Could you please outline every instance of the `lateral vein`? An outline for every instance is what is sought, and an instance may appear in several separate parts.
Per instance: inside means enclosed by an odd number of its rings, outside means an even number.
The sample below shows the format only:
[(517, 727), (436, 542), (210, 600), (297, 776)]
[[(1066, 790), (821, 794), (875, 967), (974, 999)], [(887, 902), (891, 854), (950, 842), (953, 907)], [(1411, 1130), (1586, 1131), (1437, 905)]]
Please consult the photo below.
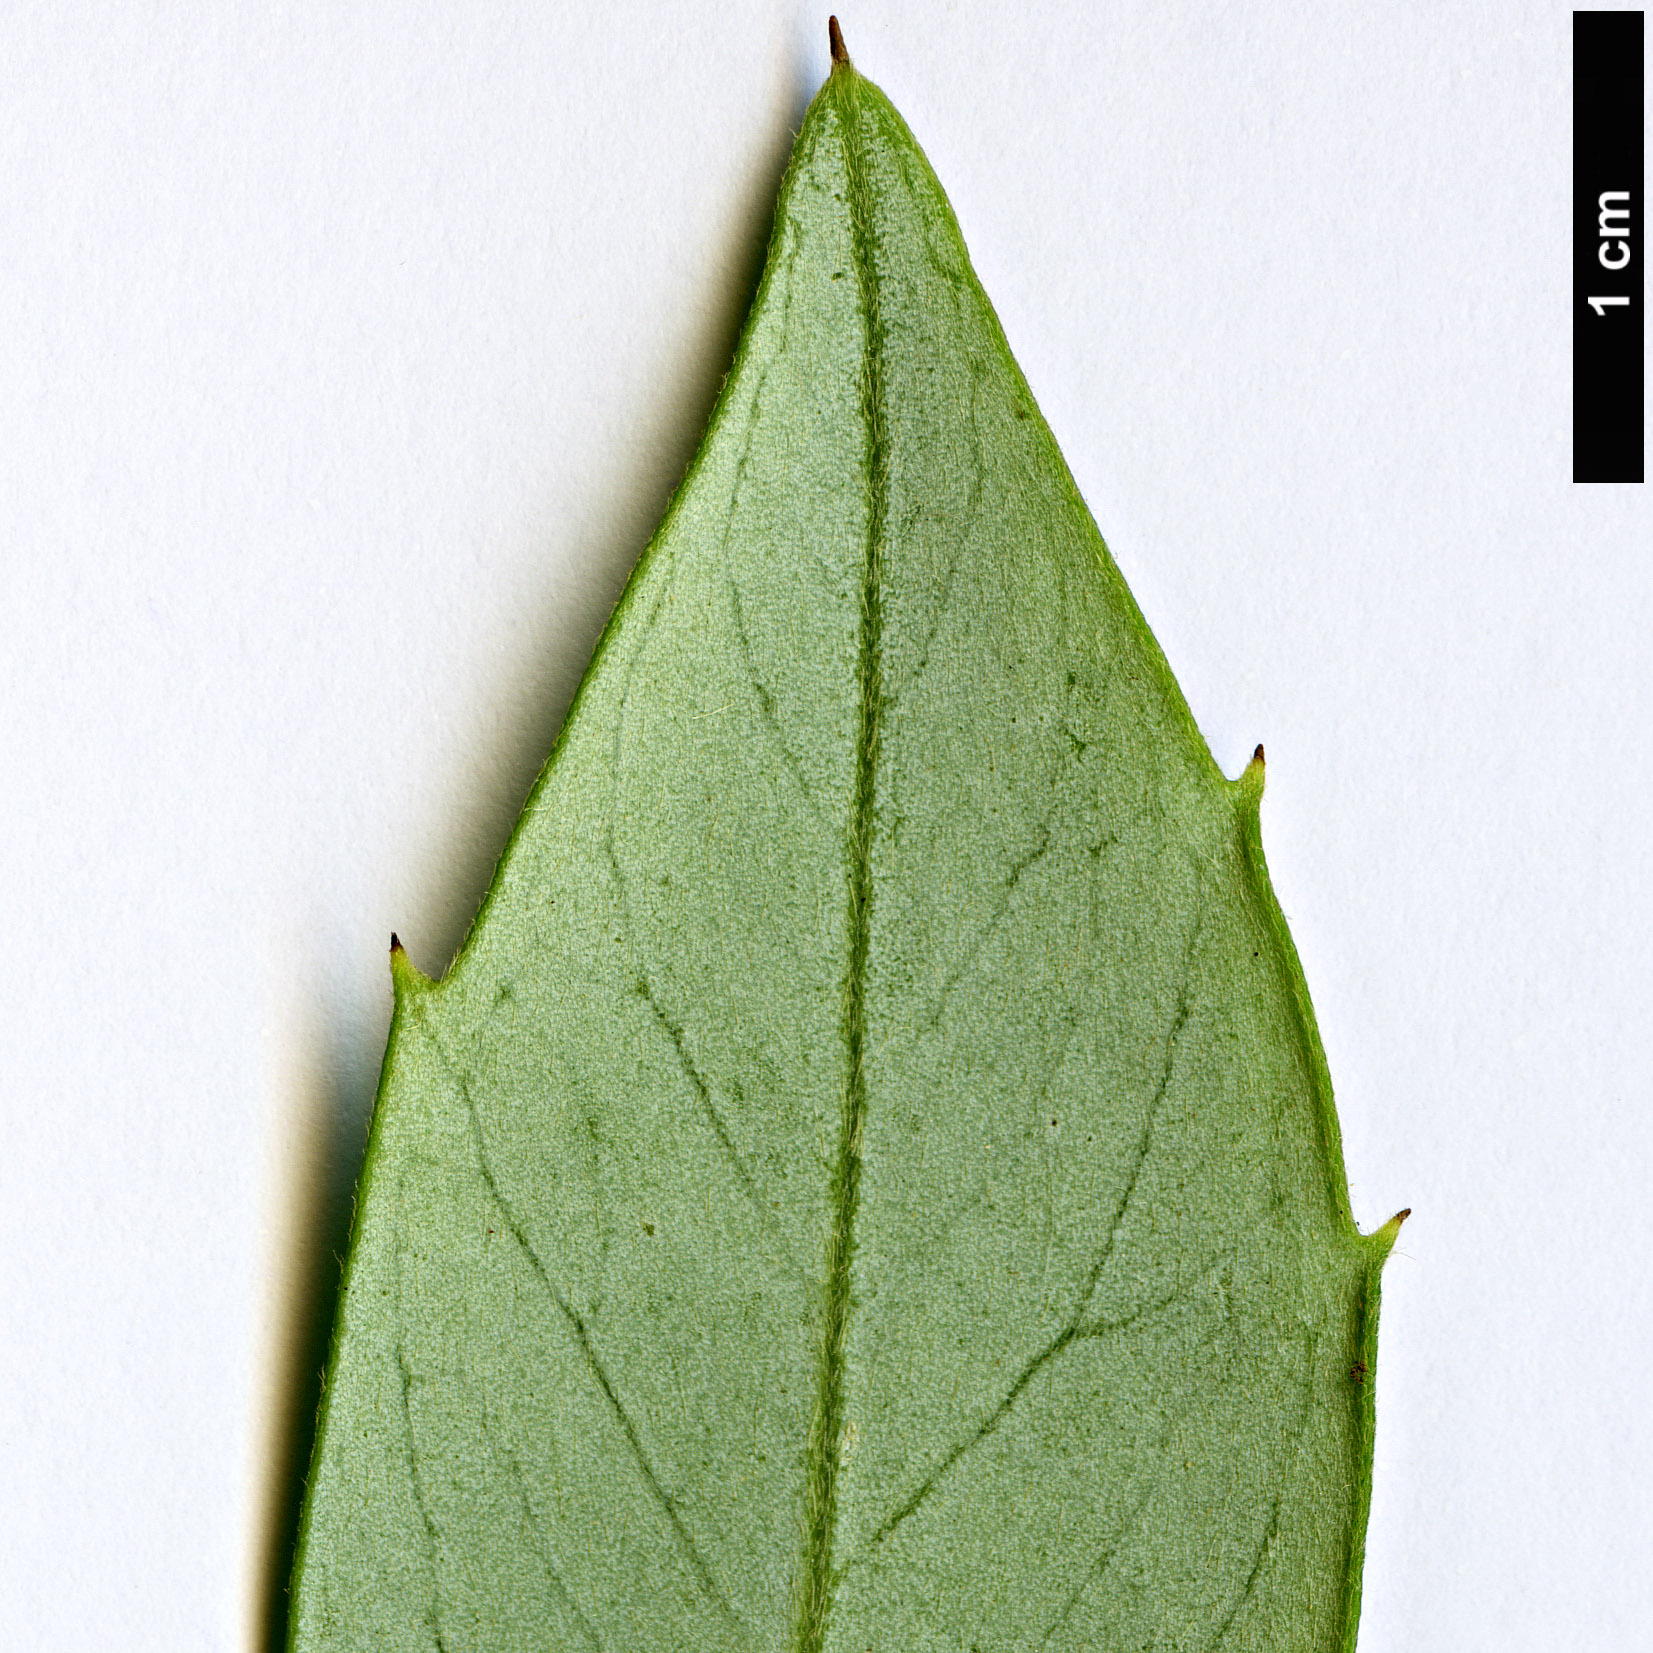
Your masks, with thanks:
[(443, 1064), (464, 1103), (478, 1171), (485, 1190), (531, 1270), (560, 1313), (584, 1359), (590, 1375), (603, 1396), (624, 1437), (631, 1456), (649, 1492), (664, 1515), (679, 1546), (704, 1591), (731, 1629), (745, 1634), (728, 1598), (683, 1520), (675, 1498), (668, 1491), (647, 1454), (637, 1428), (599, 1356), (584, 1319), (552, 1279), (513, 1205), (506, 1197), (495, 1176), (467, 1076), (453, 1059), (423, 1012), (418, 1023)]

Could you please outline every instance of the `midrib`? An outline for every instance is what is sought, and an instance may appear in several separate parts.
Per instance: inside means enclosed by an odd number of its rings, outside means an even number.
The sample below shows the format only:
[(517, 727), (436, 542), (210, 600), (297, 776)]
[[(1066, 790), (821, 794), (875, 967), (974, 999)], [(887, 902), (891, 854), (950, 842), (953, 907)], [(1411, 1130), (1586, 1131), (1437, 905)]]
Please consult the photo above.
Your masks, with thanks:
[(883, 397), (883, 333), (874, 256), (873, 193), (866, 171), (856, 73), (846, 63), (833, 72), (844, 77), (837, 105), (842, 125), (854, 263), (865, 324), (861, 410), (866, 434), (867, 533), (863, 577), (858, 668), (860, 707), (849, 885), (849, 954), (843, 1022), (847, 1058), (845, 1090), (832, 1192), (833, 1226), (827, 1245), (825, 1311), (817, 1402), (807, 1451), (806, 1529), (795, 1641), (796, 1653), (821, 1653), (829, 1608), (843, 1419), (843, 1362), (850, 1293), (850, 1268), (861, 1171), (860, 1150), (866, 1099), (863, 1046), (865, 980), (871, 895), (871, 860), (881, 704), (881, 560), (887, 513), (888, 456)]

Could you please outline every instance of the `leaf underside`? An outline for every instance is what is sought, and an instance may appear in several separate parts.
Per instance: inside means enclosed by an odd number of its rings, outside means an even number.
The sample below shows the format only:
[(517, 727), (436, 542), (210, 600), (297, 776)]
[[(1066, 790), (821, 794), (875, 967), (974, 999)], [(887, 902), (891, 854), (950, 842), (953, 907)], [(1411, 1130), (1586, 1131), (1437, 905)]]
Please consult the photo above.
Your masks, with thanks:
[(293, 1581), (293, 1648), (711, 1650), (1350, 1649), (1369, 1488), (1377, 1275), (1395, 1226), (1363, 1239), (1352, 1223), (1330, 1086), (1298, 965), (1264, 870), (1257, 825), (1263, 765), (1221, 776), (1081, 500), (975, 279), (942, 188), (888, 100), (842, 62), (811, 107), (782, 190), (767, 270), (707, 439), (621, 601), (463, 953), (440, 984), (393, 955), (396, 999)]

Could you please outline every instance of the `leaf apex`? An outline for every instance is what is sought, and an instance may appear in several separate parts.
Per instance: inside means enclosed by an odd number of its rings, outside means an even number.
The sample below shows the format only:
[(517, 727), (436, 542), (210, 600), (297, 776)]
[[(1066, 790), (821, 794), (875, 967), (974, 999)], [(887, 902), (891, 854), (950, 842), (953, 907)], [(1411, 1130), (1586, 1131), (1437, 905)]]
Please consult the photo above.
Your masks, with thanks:
[(852, 68), (838, 20), (835, 15), (830, 15), (828, 21), (829, 45), (833, 67), (835, 72), (840, 68)]

